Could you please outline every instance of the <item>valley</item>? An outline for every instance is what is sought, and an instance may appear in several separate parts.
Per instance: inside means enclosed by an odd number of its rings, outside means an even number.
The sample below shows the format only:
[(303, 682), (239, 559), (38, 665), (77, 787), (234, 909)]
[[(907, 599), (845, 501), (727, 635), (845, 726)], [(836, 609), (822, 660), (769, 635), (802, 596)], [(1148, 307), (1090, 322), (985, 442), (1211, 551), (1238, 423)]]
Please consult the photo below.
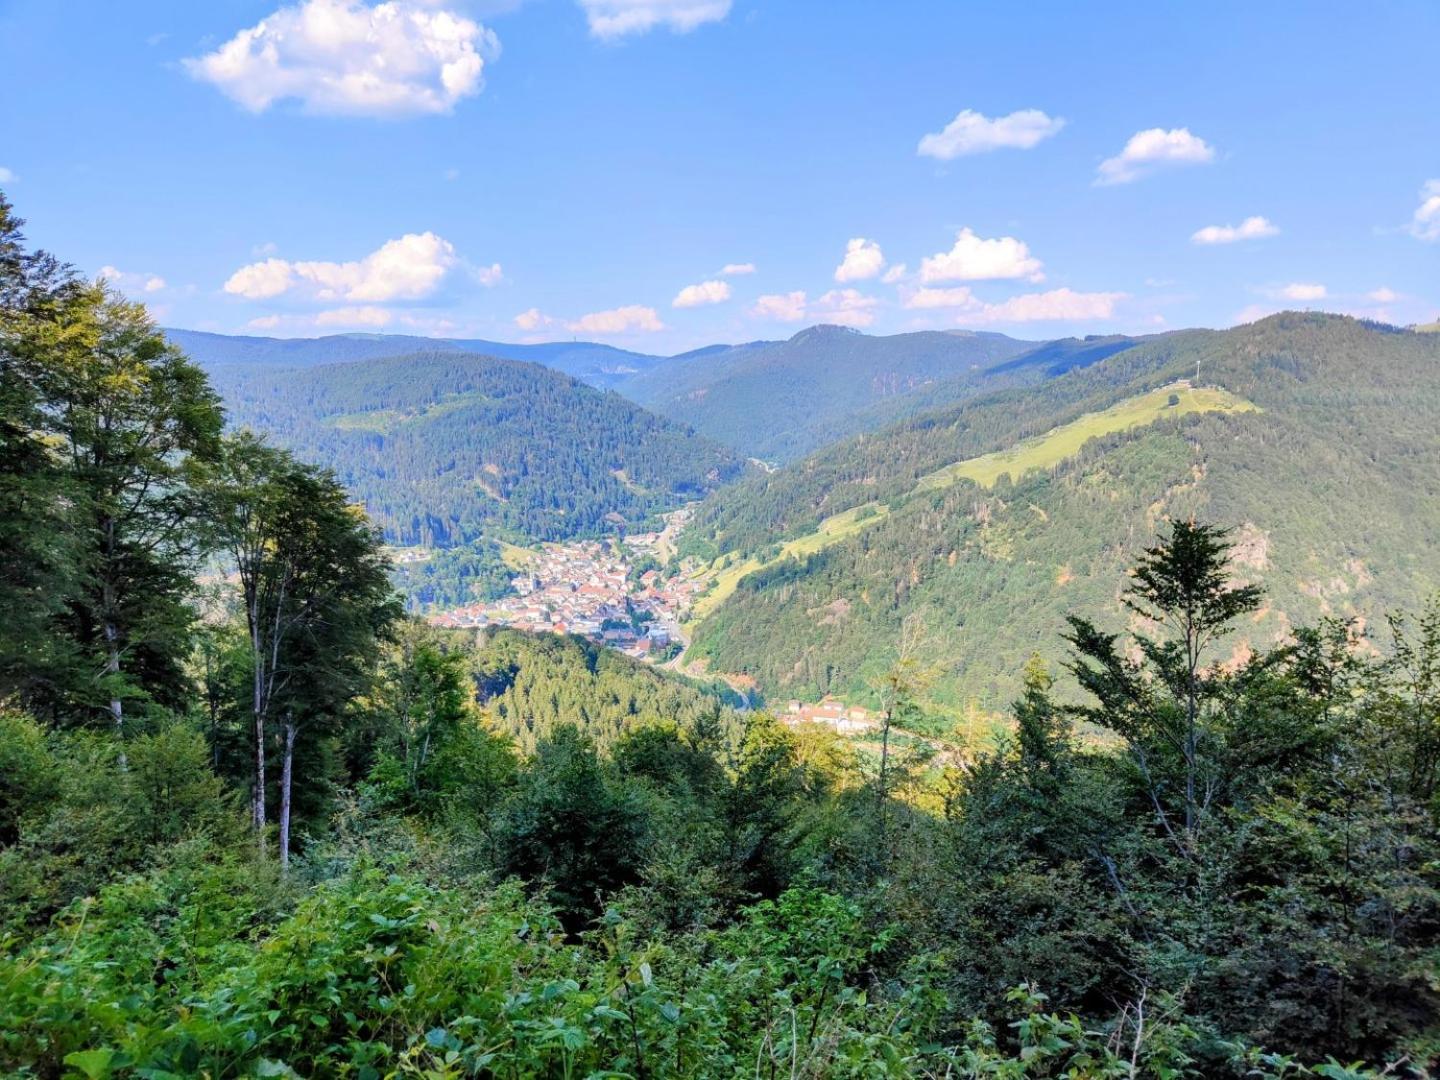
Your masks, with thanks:
[(256, 0), (230, 4), (0, 2), (0, 784), (0, 1078), (41, 1080), (1440, 1080), (1440, 191), (1435, 0), (1369, 4), (801, 4), (756, 0)]

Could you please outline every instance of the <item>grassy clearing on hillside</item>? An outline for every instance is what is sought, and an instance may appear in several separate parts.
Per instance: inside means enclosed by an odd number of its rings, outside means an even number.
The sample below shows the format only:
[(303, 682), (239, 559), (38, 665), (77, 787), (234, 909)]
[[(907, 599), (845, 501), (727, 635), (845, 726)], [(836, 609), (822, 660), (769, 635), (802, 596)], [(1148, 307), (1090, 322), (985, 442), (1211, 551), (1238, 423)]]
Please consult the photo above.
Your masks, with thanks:
[(502, 561), (509, 567), (516, 570), (522, 569), (532, 564), (537, 556), (534, 551), (508, 543), (497, 539), (496, 543), (499, 548)]
[[(1053, 467), (1074, 454), (1091, 438), (1140, 427), (1164, 418), (1202, 412), (1257, 412), (1257, 406), (1220, 388), (1194, 387), (1183, 380), (1121, 402), (1105, 410), (1084, 415), (1071, 422), (1008, 449), (958, 462), (925, 476), (915, 485), (916, 492), (948, 487), (964, 477), (989, 488), (1005, 472), (1017, 479), (1029, 470)], [(732, 595), (743, 577), (790, 557), (802, 558), (819, 552), (884, 519), (890, 508), (877, 503), (866, 503), (827, 518), (812, 532), (783, 544), (779, 555), (766, 561), (754, 556), (723, 566), (723, 559), (701, 573), (713, 576), (713, 587), (697, 601), (688, 621), (695, 625), (720, 607)], [(1179, 399), (1175, 405), (1169, 403), (1172, 395)]]
[[(1073, 456), (1092, 438), (1144, 426), (1164, 418), (1202, 412), (1243, 412), (1258, 411), (1255, 405), (1222, 389), (1205, 387), (1195, 388), (1182, 381), (1121, 402), (1103, 411), (1086, 414), (1069, 423), (1004, 450), (961, 461), (930, 474), (919, 481), (915, 490), (922, 491), (951, 486), (960, 479), (969, 479), (985, 487), (992, 487), (1000, 476), (1007, 473), (1015, 480), (1031, 470), (1050, 468)], [(1169, 405), (1172, 394), (1178, 398), (1178, 404)]]
[(813, 532), (783, 544), (779, 555), (767, 561), (753, 556), (716, 571), (713, 587), (696, 602), (690, 617), (691, 622), (698, 622), (720, 606), (734, 591), (740, 580), (755, 571), (789, 557), (801, 558), (817, 553), (883, 519), (889, 512), (888, 507), (875, 503), (867, 503), (824, 519)]

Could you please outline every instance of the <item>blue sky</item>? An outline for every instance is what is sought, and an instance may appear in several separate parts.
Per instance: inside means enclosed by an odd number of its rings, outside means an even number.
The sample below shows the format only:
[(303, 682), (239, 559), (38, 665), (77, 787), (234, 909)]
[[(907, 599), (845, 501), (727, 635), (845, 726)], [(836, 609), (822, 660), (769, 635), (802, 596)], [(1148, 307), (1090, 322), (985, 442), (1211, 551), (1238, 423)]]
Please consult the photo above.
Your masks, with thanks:
[(788, 335), (813, 322), (841, 322), (875, 333), (959, 326), (1029, 337), (1226, 325), (1285, 307), (1325, 308), (1407, 323), (1440, 314), (1440, 4), (991, 4), (759, 0), (324, 0), (174, 4), (0, 0), (0, 185), (28, 222), (31, 239), (150, 304), (165, 325), (289, 336), (364, 330), (528, 340), (588, 338), (653, 352)]

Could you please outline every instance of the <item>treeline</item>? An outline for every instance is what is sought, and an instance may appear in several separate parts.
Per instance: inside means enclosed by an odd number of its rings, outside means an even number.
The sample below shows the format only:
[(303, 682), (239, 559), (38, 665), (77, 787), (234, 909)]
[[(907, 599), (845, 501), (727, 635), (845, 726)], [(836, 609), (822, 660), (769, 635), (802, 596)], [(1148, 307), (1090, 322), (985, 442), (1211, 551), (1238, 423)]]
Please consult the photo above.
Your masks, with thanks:
[(656, 515), (702, 496), (741, 474), (743, 463), (730, 451), (622, 399), (535, 364), (450, 352), (432, 352), (292, 370), (255, 365), (218, 367), (215, 377), (234, 426), (254, 428), (301, 457), (331, 467), (393, 543), (456, 547), (488, 533), (523, 540), (563, 540), (655, 525)]
[[(1226, 535), (1179, 519), (1137, 560), (1124, 599), (1145, 637), (1070, 619), (1066, 668), (1086, 703), (1068, 708), (1041, 664), (1029, 666), (1010, 738), (956, 766), (923, 745), (883, 739), (878, 758), (830, 732), (732, 711), (705, 689), (566, 638), (443, 634), (403, 619), (388, 586), (380, 538), (333, 477), (245, 435), (227, 439), (205, 378), (157, 336), (142, 312), (24, 249), (7, 205), (0, 220), (4, 426), (3, 519), (0, 723), (0, 1071), (15, 1077), (713, 1077), (1426, 1077), (1440, 1051), (1440, 834), (1440, 606), (1397, 624), (1383, 652), (1339, 621), (1299, 630), (1285, 646), (1234, 656), (1227, 635), (1265, 601), (1230, 576)], [(885, 721), (918, 727), (933, 674), (922, 638), (903, 637), (879, 679)]]

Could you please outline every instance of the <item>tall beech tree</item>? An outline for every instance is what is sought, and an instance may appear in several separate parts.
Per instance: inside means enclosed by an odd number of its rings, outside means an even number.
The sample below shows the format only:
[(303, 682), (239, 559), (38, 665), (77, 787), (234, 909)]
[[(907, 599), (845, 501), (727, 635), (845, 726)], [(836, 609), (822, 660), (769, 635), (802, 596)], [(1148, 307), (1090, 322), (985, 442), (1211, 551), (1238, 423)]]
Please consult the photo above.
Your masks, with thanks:
[[(15, 417), (46, 450), (45, 473), (58, 469), (58, 483), (51, 491), (66, 515), (63, 552), (73, 561), (74, 583), (55, 627), (56, 638), (70, 647), (85, 667), (84, 677), (55, 692), (68, 712), (101, 709), (118, 731), (122, 729), (127, 701), (154, 701), (175, 707), (184, 701), (183, 665), (192, 613), (186, 602), (200, 553), (198, 474), (218, 450), (223, 414), (204, 373), (166, 340), (141, 305), (127, 302), (102, 285), (72, 281), (36, 301), (33, 288), (30, 313), (15, 320), (20, 376), (29, 380), (29, 415)], [(41, 262), (42, 277), (60, 274)]]
[(75, 272), (47, 253), (27, 251), (21, 221), (0, 193), (0, 611), (4, 611), (5, 633), (0, 636), (0, 694), (36, 706), (59, 685), (73, 681), (68, 641), (54, 632), (54, 620), (74, 588), (76, 547), (70, 526), (73, 497), (61, 458), (47, 445), (43, 421), (47, 376), (41, 344), (44, 323), (80, 284)]
[(300, 737), (336, 722), (377, 661), (377, 643), (401, 612), (389, 586), (389, 566), (376, 531), (331, 473), (304, 464), (246, 433), (226, 441), (218, 474), (211, 490), (211, 509), (218, 545), (230, 556), (238, 576), (250, 651), (252, 752), (251, 819), (263, 845), (267, 819), (267, 760), (277, 739), (282, 766), (279, 787), (279, 844), (281, 865), (288, 865), (295, 754)]

